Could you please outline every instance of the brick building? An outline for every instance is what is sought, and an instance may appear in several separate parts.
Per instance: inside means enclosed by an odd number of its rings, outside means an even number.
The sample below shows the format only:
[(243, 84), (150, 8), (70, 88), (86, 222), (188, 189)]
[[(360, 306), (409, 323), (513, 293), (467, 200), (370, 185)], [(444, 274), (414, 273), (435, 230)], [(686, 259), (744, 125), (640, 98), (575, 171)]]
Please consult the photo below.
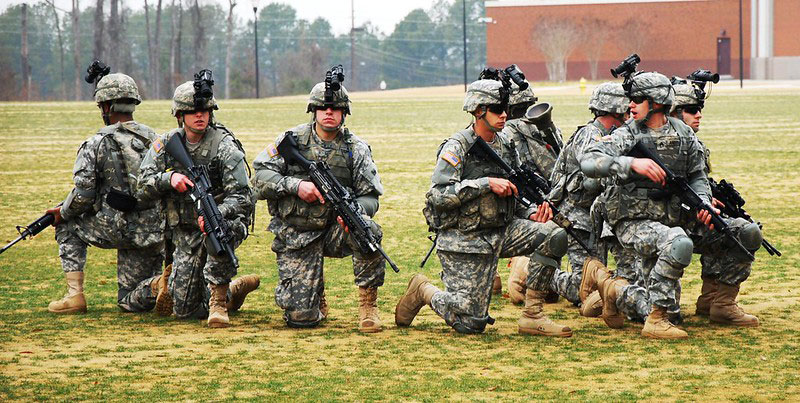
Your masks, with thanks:
[[(567, 79), (591, 78), (592, 60), (596, 63), (597, 79), (610, 78), (609, 69), (635, 50), (642, 57), (641, 70), (656, 70), (668, 75), (684, 75), (701, 67), (739, 78), (739, 0), (486, 0), (486, 15), (491, 19), (487, 31), (487, 61), (490, 66), (502, 66), (516, 62), (529, 77), (535, 80), (548, 80), (545, 56), (534, 36), (544, 38), (542, 27), (547, 23), (559, 26), (562, 31), (552, 29), (545, 31), (562, 39), (568, 37), (563, 30), (578, 32), (576, 44), (566, 59)], [(744, 77), (762, 79), (800, 79), (800, 0), (742, 0), (742, 21)], [(592, 56), (590, 48), (601, 49)]]

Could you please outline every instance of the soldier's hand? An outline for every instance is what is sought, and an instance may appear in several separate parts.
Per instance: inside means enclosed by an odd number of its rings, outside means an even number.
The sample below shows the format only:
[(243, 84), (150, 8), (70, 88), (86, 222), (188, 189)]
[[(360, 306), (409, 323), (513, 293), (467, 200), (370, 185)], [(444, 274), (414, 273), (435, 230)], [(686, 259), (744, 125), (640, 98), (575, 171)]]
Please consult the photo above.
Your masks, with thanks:
[(349, 229), (345, 224), (341, 216), (337, 216), (337, 221), (342, 228), (343, 228), (346, 233), (349, 233)]
[(205, 228), (204, 216), (198, 216), (198, 218), (197, 222), (199, 227), (203, 233), (203, 234), (207, 235)]
[(631, 164), (631, 170), (641, 175), (646, 177), (652, 181), (661, 184), (663, 187), (666, 183), (666, 174), (662, 168), (656, 163), (653, 160), (645, 158), (634, 158)]
[(508, 180), (503, 178), (499, 178), (489, 177), (489, 184), (491, 191), (500, 196), (505, 197), (518, 194), (517, 187), (513, 183)]
[(54, 221), (51, 225), (55, 227), (63, 223), (63, 219), (61, 215), (61, 206), (57, 206), (50, 209), (46, 210), (45, 214), (52, 214), (54, 217)]
[(719, 208), (724, 208), (725, 206), (725, 204), (719, 200), (713, 197), (712, 197), (711, 201), (712, 207)]
[(194, 186), (194, 183), (185, 175), (180, 173), (174, 172), (170, 177), (170, 184), (174, 189), (180, 193), (186, 192), (189, 188)]
[(532, 214), (529, 218), (534, 221), (543, 223), (548, 221), (553, 218), (553, 214), (552, 210), (547, 202), (543, 202), (542, 204), (538, 205), (536, 213)]
[[(697, 214), (697, 219), (707, 227), (711, 230), (713, 230), (714, 226), (711, 222), (712, 216), (710, 212), (704, 209), (700, 209)], [(712, 208), (717, 215), (721, 212), (717, 209), (712, 207)]]
[(308, 203), (312, 203), (318, 201), (322, 204), (326, 203), (325, 202), (320, 192), (312, 182), (308, 181), (301, 181), (299, 185), (297, 195), (303, 200)]

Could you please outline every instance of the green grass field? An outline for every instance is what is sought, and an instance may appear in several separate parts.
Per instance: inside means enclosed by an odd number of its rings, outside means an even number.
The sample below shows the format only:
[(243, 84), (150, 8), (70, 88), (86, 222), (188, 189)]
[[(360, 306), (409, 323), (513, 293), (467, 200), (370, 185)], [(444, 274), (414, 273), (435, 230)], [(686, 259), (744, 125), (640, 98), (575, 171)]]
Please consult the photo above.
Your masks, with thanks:
[[(329, 259), (326, 266), (327, 296), (332, 312), (322, 327), (310, 330), (286, 329), (273, 297), (277, 274), (265, 204), (259, 202), (255, 233), (237, 250), (241, 263), (239, 274), (260, 274), (261, 286), (232, 319), (233, 328), (211, 330), (201, 321), (179, 321), (150, 314), (124, 314), (116, 306), (115, 253), (91, 248), (86, 273), (87, 315), (55, 316), (47, 313), (47, 303), (63, 295), (64, 284), (52, 228), (0, 255), (0, 400), (211, 400), (299, 398), (305, 400), (610, 400), (800, 400), (800, 279), (798, 275), (800, 226), (800, 157), (800, 87), (796, 84), (740, 90), (727, 83), (716, 88), (706, 107), (701, 137), (712, 150), (713, 177), (732, 181), (748, 201), (747, 210), (764, 223), (766, 237), (785, 254), (779, 259), (759, 250), (750, 279), (743, 285), (739, 303), (762, 320), (761, 328), (737, 329), (714, 325), (692, 314), (701, 283), (698, 258), (685, 272), (682, 305), (690, 338), (684, 341), (654, 341), (641, 338), (639, 324), (627, 323), (622, 331), (608, 329), (601, 320), (582, 318), (577, 310), (563, 301), (545, 308), (552, 317), (574, 328), (572, 339), (518, 336), (516, 321), (521, 310), (504, 298), (494, 298), (491, 311), (498, 322), (481, 335), (459, 336), (427, 307), (408, 330), (393, 325), (393, 307), (430, 245), (421, 211), (438, 144), (470, 121), (461, 110), (462, 87), (354, 94), (353, 115), (347, 119), (348, 127), (370, 143), (386, 190), (376, 220), (384, 227), (384, 248), (402, 269), (400, 275), (388, 270), (379, 298), (384, 332), (365, 336), (357, 331), (357, 295), (349, 259)], [(0, 243), (17, 237), (13, 226), (27, 224), (63, 198), (71, 187), (71, 170), (78, 145), (103, 124), (93, 103), (0, 103)], [(308, 120), (303, 96), (260, 100), (222, 101), (218, 117), (245, 143), (249, 162), (282, 131)], [(537, 90), (540, 100), (555, 104), (554, 118), (566, 136), (588, 119), (587, 95), (570, 88)], [(166, 101), (145, 102), (139, 107), (135, 118), (162, 133), (175, 126)], [(439, 259), (433, 258), (423, 272), (439, 284)], [(503, 259), (500, 274), (508, 278)]]

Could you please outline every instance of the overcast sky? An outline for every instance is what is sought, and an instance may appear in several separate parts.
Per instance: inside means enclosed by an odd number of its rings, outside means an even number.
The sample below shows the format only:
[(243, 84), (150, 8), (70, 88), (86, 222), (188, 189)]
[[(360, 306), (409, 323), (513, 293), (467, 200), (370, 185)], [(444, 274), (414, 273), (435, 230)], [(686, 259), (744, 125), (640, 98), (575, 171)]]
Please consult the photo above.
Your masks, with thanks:
[[(355, 25), (359, 26), (366, 21), (370, 21), (381, 29), (384, 33), (389, 34), (394, 30), (394, 26), (413, 9), (418, 8), (428, 9), (431, 5), (433, 0), (353, 0), (355, 9)], [(331, 24), (335, 35), (349, 32), (351, 24), (351, 0), (287, 0), (281, 1), (259, 0), (259, 9), (272, 2), (289, 4), (297, 10), (299, 18), (311, 21), (318, 17), (325, 17)], [(252, 8), (254, 3), (250, 0), (237, 0), (238, 4), (235, 9), (240, 18), (247, 20), (252, 20), (253, 16)], [(26, 2), (32, 4), (42, 0), (0, 0), (0, 10), (4, 10), (10, 5)], [(144, 0), (120, 0), (128, 7), (138, 9), (143, 8)], [(71, 10), (71, 0), (56, 0), (56, 6), (64, 10)], [(228, 0), (200, 0), (201, 4), (215, 2), (227, 8)], [(82, 8), (95, 4), (97, 0), (79, 0)], [(162, 0), (164, 5), (171, 4), (172, 0)], [(150, 0), (150, 4), (157, 3), (158, 0)]]

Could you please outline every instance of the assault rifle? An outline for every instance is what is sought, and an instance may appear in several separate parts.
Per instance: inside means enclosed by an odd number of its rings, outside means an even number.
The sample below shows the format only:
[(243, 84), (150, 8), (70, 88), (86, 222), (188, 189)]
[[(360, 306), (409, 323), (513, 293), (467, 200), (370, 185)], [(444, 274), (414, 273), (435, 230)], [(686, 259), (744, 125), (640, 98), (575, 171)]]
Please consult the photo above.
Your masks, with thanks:
[(476, 141), (471, 148), (470, 152), (493, 163), (506, 172), (508, 179), (517, 187), (518, 193), (516, 197), (523, 206), (529, 207), (535, 204), (539, 205), (545, 202), (549, 204), (554, 216), (552, 220), (561, 227), (590, 255), (595, 255), (590, 249), (575, 233), (573, 229), (572, 224), (546, 197), (550, 190), (550, 185), (546, 180), (524, 164), (517, 170), (504, 161), (481, 137), (477, 137)]
[(0, 255), (4, 252), (20, 241), (29, 238), (31, 238), (43, 231), (43, 230), (54, 223), (55, 219), (53, 214), (49, 213), (42, 216), (27, 226), (15, 226), (20, 236), (5, 246), (0, 251)]
[(288, 132), (277, 148), (279, 154), (283, 157), (287, 164), (295, 164), (307, 171), (311, 180), (319, 191), (326, 202), (331, 203), (338, 216), (342, 218), (345, 225), (363, 253), (368, 254), (378, 252), (383, 256), (395, 272), (400, 272), (398, 268), (381, 247), (375, 234), (359, 212), (359, 206), (353, 196), (333, 175), (327, 163), (323, 161), (312, 161), (307, 159), (298, 151), (296, 138)]
[(716, 230), (721, 232), (752, 260), (755, 260), (754, 255), (744, 247), (737, 237), (733, 233), (728, 224), (724, 221), (720, 215), (715, 212), (713, 207), (701, 198), (690, 186), (686, 178), (679, 177), (668, 167), (664, 163), (657, 154), (648, 149), (639, 142), (637, 142), (629, 154), (630, 156), (649, 159), (655, 162), (666, 174), (666, 188), (669, 192), (678, 196), (683, 204), (694, 210), (707, 210), (711, 216), (711, 222), (714, 226)]
[(204, 219), (204, 230), (210, 242), (211, 252), (216, 256), (228, 255), (234, 267), (239, 268), (239, 263), (233, 249), (233, 234), (227, 222), (220, 212), (216, 202), (210, 192), (211, 186), (207, 166), (194, 164), (179, 135), (173, 135), (165, 146), (167, 152), (189, 171), (188, 177), (195, 184), (191, 188), (190, 198), (197, 203), (197, 211)]
[[(723, 179), (718, 183), (709, 177), (709, 181), (714, 199), (715, 198), (724, 204), (720, 209), (723, 214), (733, 218), (743, 218), (750, 222), (754, 222), (750, 215), (742, 208), (745, 203), (745, 201), (740, 194), (735, 188), (733, 184)], [(762, 245), (767, 252), (771, 255), (782, 256), (781, 252), (765, 239), (762, 239)], [(758, 223), (759, 227), (762, 224)]]

